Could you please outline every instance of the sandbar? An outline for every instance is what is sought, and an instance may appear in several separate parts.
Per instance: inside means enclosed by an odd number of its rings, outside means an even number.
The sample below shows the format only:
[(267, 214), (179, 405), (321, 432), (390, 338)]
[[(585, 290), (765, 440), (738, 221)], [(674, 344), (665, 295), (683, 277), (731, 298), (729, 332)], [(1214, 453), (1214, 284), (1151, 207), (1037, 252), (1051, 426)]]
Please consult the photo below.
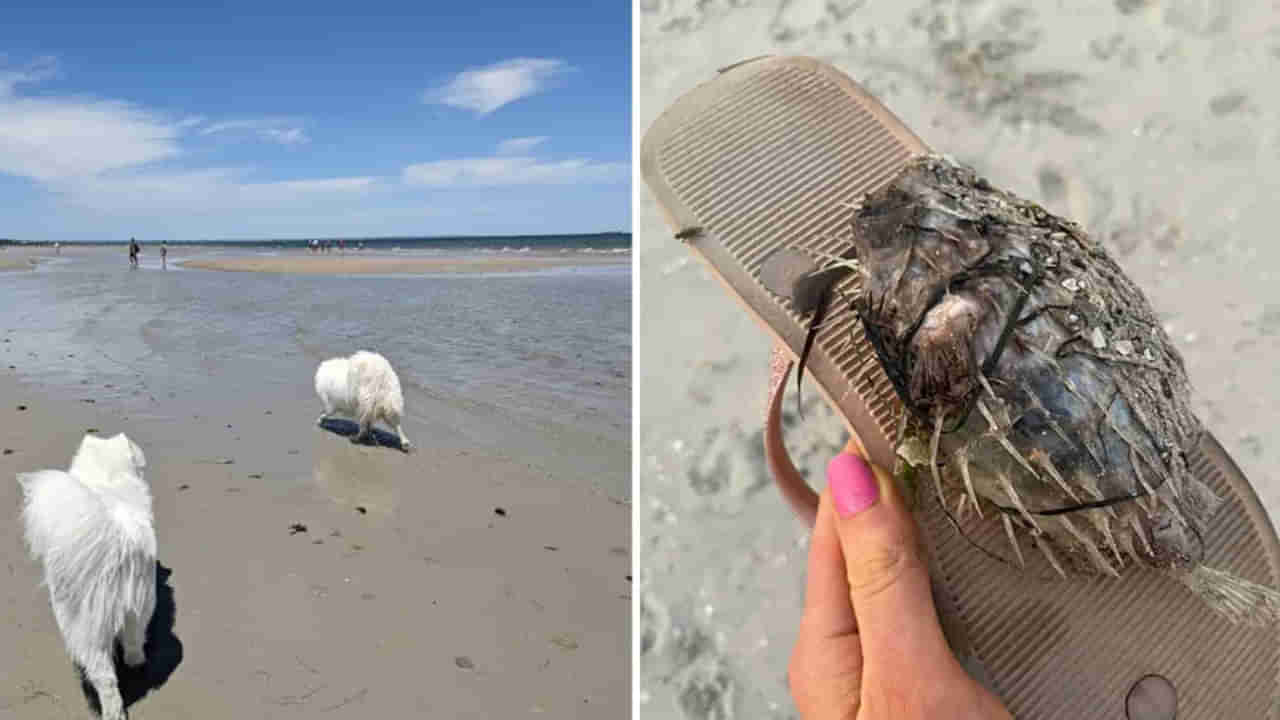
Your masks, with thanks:
[(523, 272), (557, 268), (587, 266), (626, 265), (630, 263), (629, 253), (607, 256), (570, 256), (488, 257), (478, 256), (440, 257), (376, 255), (371, 256), (343, 255), (234, 256), (186, 260), (180, 263), (184, 268), (224, 271), (301, 274), (416, 274), (439, 273), (500, 273)]
[(34, 257), (27, 253), (20, 250), (19, 251), (9, 250), (10, 251), (0, 252), (0, 272), (5, 272), (29, 270), (35, 267), (37, 263)]

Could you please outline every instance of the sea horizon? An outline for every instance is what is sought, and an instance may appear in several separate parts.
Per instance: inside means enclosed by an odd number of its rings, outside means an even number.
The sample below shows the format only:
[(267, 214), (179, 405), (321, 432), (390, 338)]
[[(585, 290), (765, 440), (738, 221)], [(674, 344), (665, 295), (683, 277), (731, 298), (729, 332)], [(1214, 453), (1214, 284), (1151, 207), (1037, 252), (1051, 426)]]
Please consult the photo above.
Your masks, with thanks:
[[(602, 232), (596, 233), (517, 234), (511, 235), (369, 236), (309, 236), (289, 238), (229, 239), (185, 239), (163, 238), (138, 240), (143, 246), (163, 242), (175, 246), (189, 246), (306, 248), (311, 241), (344, 242), (348, 245), (373, 249), (406, 248), (500, 248), (518, 245), (532, 249), (631, 249), (633, 235), (629, 232)], [(128, 243), (130, 238), (86, 240), (26, 240), (11, 238), (0, 238), (0, 246), (32, 247), (51, 246), (56, 243), (65, 246), (96, 246)]]

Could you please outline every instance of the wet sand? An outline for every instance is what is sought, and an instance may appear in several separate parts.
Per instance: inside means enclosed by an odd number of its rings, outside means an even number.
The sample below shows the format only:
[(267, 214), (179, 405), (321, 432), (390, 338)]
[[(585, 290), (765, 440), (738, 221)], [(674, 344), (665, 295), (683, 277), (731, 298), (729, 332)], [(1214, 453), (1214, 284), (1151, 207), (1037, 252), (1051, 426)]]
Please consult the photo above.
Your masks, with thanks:
[[(0, 502), (10, 515), (0, 539), (0, 561), (5, 569), (0, 622), (0, 718), (86, 717), (86, 699), (61, 643), (38, 566), (26, 557), (16, 516), (20, 492), (13, 476), (20, 471), (66, 467), (84, 431), (94, 427), (102, 436), (124, 431), (146, 451), (161, 565), (169, 570), (148, 649), (150, 681), (165, 680), (130, 709), (130, 718), (407, 717), (622, 717), (630, 709), (630, 592), (629, 506), (608, 498), (585, 483), (569, 481), (526, 464), (520, 454), (485, 451), (444, 421), (405, 423), (418, 451), (351, 445), (341, 422), (316, 427), (317, 403), (307, 382), (269, 386), (251, 393), (214, 388), (175, 397), (158, 387), (66, 390), (23, 384), (20, 367), (40, 350), (9, 334), (0, 368)], [(137, 414), (120, 410), (108, 395), (154, 392), (154, 408)], [(172, 633), (165, 632), (165, 598), (172, 597)]]
[(513, 257), (438, 257), (340, 254), (320, 255), (298, 254), (300, 255), (223, 257), (182, 261), (181, 265), (186, 268), (227, 271), (312, 274), (414, 274), (437, 273), (502, 273), (521, 272), (578, 266), (629, 265), (630, 255), (620, 254), (603, 257), (582, 255)]
[(31, 270), (37, 264), (36, 253), (24, 248), (9, 248), (0, 251), (0, 272)]

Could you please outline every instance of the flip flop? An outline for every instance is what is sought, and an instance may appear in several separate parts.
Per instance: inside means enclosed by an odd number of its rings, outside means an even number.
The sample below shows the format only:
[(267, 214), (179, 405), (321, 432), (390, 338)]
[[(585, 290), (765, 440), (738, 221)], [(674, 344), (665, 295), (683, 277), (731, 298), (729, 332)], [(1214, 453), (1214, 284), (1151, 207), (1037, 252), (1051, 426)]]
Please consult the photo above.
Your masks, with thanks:
[[(765, 57), (731, 66), (681, 98), (654, 123), (641, 143), (641, 173), (676, 233), (777, 340), (765, 440), (767, 461), (787, 502), (811, 525), (818, 498), (792, 465), (782, 441), (780, 407), (792, 361), (803, 353), (814, 296), (801, 280), (809, 269), (802, 256), (840, 253), (847, 247), (848, 203), (888, 183), (910, 158), (929, 152), (925, 144), (863, 88), (832, 66), (807, 58)], [(916, 512), (924, 531), (935, 597), (949, 643), (971, 674), (1001, 697), (1017, 718), (1192, 720), (1200, 718), (1280, 718), (1280, 627), (1232, 624), (1166, 573), (1130, 567), (1122, 578), (1058, 577), (1045, 559), (1027, 554), (1025, 570), (997, 561), (980, 549), (1006, 545), (1002, 522), (991, 516), (966, 522), (967, 541), (954, 528), (931, 493), (920, 493)], [(885, 467), (895, 467), (895, 431), (903, 408), (852, 312), (822, 322), (806, 358), (805, 373), (839, 415), (868, 458)], [(1280, 541), (1252, 487), (1219, 444), (1208, 432), (1190, 460), (1194, 472), (1225, 500), (1205, 532), (1205, 565), (1271, 588), (1280, 587)], [(837, 281), (836, 291), (853, 292), (860, 281), (851, 275)]]

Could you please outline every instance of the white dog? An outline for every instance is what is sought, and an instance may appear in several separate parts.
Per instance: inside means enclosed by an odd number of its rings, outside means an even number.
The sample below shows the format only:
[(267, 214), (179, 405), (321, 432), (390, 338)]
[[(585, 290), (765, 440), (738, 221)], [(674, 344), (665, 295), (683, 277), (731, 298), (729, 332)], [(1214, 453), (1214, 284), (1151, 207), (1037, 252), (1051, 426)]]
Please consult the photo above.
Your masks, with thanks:
[(402, 447), (407, 450), (411, 445), (401, 426), (404, 405), (399, 379), (389, 363), (382, 355), (361, 350), (348, 358), (334, 358), (322, 362), (316, 371), (315, 386), (325, 410), (316, 422), (320, 425), (327, 418), (336, 414), (353, 418), (359, 425), (359, 432), (351, 441), (358, 442), (368, 439), (374, 422), (381, 420), (394, 429), (398, 436)]
[(113, 662), (114, 641), (120, 639), (126, 664), (137, 667), (145, 662), (144, 640), (156, 602), (156, 546), (149, 489), (143, 478), (145, 459), (142, 450), (122, 433), (108, 439), (86, 435), (73, 459), (69, 471), (45, 470), (17, 475), (24, 494), (23, 518), (26, 540), (33, 556), (42, 562), (55, 618), (72, 660), (81, 666), (100, 699), (103, 720), (122, 720), (124, 714)]

